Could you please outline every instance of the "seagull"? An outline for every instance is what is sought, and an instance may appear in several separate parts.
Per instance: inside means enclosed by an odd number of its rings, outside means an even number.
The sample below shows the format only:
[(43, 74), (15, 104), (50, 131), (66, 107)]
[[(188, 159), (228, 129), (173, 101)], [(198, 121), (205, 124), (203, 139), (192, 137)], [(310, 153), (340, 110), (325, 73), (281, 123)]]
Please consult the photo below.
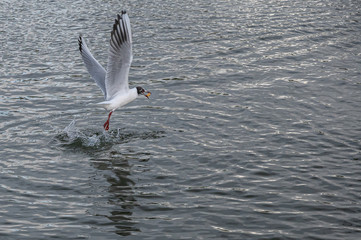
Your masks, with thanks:
[(103, 125), (105, 130), (108, 131), (110, 118), (112, 114), (116, 109), (125, 105), (135, 100), (138, 96), (143, 95), (149, 99), (150, 92), (139, 86), (130, 89), (128, 83), (128, 77), (131, 64), (133, 58), (132, 53), (132, 37), (129, 17), (126, 11), (122, 11), (120, 16), (118, 13), (111, 32), (109, 53), (108, 58), (107, 70), (105, 70), (93, 56), (87, 46), (84, 38), (80, 35), (78, 40), (80, 53), (87, 69), (89, 73), (103, 93), (105, 101), (98, 103), (100, 105), (110, 112), (109, 113), (107, 121)]

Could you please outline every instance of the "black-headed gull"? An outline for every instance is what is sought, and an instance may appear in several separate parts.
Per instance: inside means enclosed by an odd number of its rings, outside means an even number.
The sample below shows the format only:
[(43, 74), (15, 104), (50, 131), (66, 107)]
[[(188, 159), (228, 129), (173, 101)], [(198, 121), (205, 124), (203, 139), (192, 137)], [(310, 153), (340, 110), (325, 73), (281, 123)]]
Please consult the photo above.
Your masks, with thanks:
[(134, 100), (140, 95), (143, 95), (148, 98), (152, 94), (148, 91), (147, 91), (141, 87), (137, 87), (129, 89), (128, 82), (128, 75), (133, 56), (132, 55), (132, 41), (130, 21), (126, 11), (122, 11), (120, 16), (118, 13), (111, 33), (109, 54), (108, 59), (107, 69), (106, 71), (92, 55), (87, 46), (82, 36), (79, 36), (79, 48), (82, 58), (87, 69), (91, 76), (102, 91), (104, 95), (105, 101), (98, 103), (104, 107), (105, 109), (110, 111), (107, 120), (104, 125), (105, 130), (109, 130), (109, 121), (112, 113), (118, 108), (125, 105)]

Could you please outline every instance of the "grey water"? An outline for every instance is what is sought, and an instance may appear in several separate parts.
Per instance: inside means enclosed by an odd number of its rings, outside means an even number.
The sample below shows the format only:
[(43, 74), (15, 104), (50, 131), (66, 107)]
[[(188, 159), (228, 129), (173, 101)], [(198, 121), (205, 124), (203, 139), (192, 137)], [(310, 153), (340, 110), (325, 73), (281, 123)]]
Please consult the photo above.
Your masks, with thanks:
[[(142, 0), (130, 1), (69, 1), (1, 0), (0, 9), (0, 239), (329, 239), (361, 239), (361, 1), (345, 0), (315, 0), (179, 1)], [(110, 32), (115, 17), (123, 8), (127, 10), (131, 20), (134, 58), (130, 72), (130, 85), (143, 87), (152, 92), (150, 100), (140, 98), (112, 114), (109, 133), (102, 129), (108, 113), (95, 104), (103, 100), (102, 93), (89, 76), (78, 51), (77, 39), (80, 33), (87, 40), (88, 46), (100, 63), (106, 66)]]

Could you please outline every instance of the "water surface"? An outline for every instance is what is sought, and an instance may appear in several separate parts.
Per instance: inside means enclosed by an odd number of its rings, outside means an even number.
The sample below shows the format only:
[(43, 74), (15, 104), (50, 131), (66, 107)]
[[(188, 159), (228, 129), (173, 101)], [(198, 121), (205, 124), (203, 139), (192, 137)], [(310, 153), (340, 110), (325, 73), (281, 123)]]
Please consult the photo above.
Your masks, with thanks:
[[(361, 7), (358, 1), (272, 1), (137, 1), (121, 3), (117, 1), (7, 1), (0, 4), (0, 214), (0, 235), (2, 239), (163, 239), (358, 239), (361, 235), (360, 176), (361, 142), (361, 80)], [(128, 10), (132, 25), (134, 58), (130, 74), (130, 86), (140, 85), (153, 92), (150, 101), (140, 98), (112, 115), (109, 133), (103, 131), (102, 127), (108, 113), (95, 105), (102, 100), (101, 92), (91, 80), (78, 53), (77, 37), (81, 33), (99, 62), (106, 66), (109, 37), (114, 18), (123, 8)]]

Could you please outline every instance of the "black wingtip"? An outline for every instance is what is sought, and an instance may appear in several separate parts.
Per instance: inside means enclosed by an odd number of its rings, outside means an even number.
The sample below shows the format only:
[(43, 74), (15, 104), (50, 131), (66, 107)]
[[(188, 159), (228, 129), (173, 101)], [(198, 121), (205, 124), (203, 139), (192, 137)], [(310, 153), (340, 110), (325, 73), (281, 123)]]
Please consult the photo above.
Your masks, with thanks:
[(121, 15), (117, 14), (117, 18), (118, 20), (122, 19), (122, 16), (127, 13), (125, 10), (122, 10), (121, 13)]
[(81, 34), (78, 39), (79, 49), (80, 53), (82, 50), (82, 39)]

